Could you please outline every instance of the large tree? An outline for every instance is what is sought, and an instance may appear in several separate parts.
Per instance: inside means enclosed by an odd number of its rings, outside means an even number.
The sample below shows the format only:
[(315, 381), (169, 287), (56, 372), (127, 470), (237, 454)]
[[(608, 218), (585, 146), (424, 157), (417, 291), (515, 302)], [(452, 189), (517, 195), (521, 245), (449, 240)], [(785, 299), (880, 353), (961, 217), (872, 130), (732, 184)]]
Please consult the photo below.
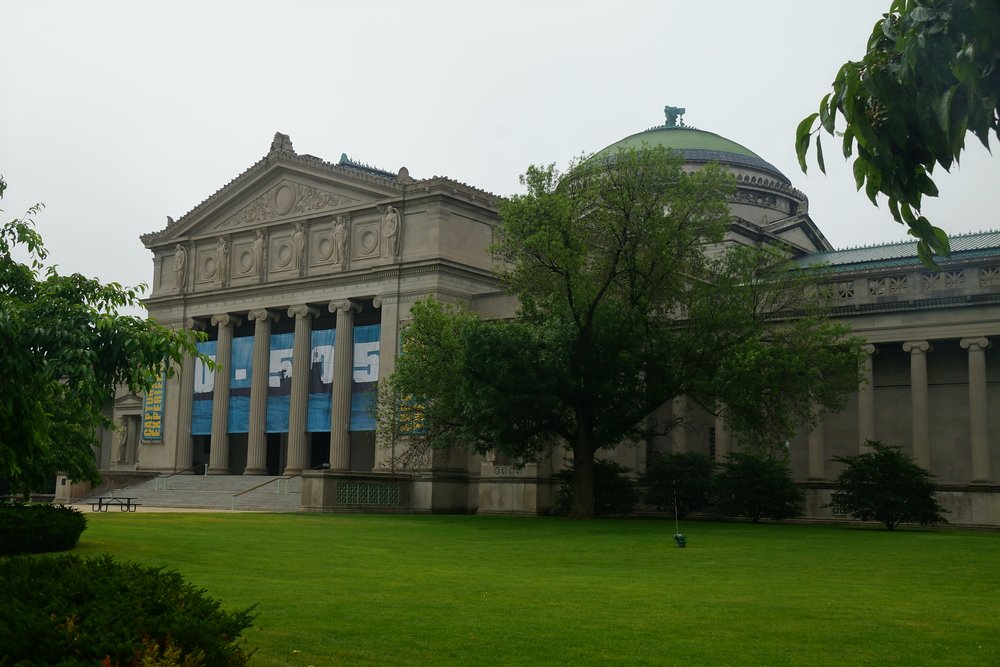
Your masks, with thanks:
[(805, 171), (811, 136), (816, 135), (816, 155), (820, 168), (825, 171), (820, 131), (835, 135), (838, 115), (843, 117), (842, 150), (846, 159), (856, 153), (853, 168), (858, 190), (863, 186), (874, 204), (879, 193), (886, 195), (893, 219), (908, 226), (911, 234), (919, 239), (918, 252), (925, 263), (932, 264), (932, 253), (949, 254), (948, 236), (920, 214), (922, 198), (939, 194), (931, 175), (937, 164), (947, 170), (958, 161), (970, 132), (989, 149), (991, 136), (1000, 137), (1000, 3), (995, 0), (893, 0), (888, 11), (875, 25), (862, 60), (845, 63), (835, 77), (832, 91), (820, 102), (819, 111), (805, 118), (797, 128), (796, 146), (801, 168)]
[[(137, 305), (138, 291), (115, 283), (105, 284), (78, 274), (60, 275), (54, 267), (45, 267), (46, 250), (31, 218), (41, 209), (36, 205), (26, 215), (0, 225), (0, 455), (0, 478), (7, 481), (15, 493), (25, 494), (45, 488), (58, 471), (75, 480), (100, 481), (94, 454), (97, 430), (115, 428), (105, 413), (119, 384), (137, 392), (147, 389), (159, 371), (172, 372), (168, 362), (179, 362), (185, 353), (195, 353), (193, 333), (168, 330), (148, 319), (118, 314), (119, 309)], [(7, 184), (0, 178), (0, 199)]]
[(521, 303), (516, 318), (485, 322), (473, 313), (429, 301), (415, 305), (392, 383), (397, 395), (420, 398), (423, 441), (437, 447), (466, 443), (481, 451), (495, 448), (524, 459), (532, 459), (557, 442), (572, 450), (574, 465), (573, 517), (594, 516), (594, 454), (643, 437), (643, 425), (656, 407), (683, 393), (713, 412), (722, 408), (731, 428), (744, 434), (745, 442), (774, 443), (813, 417), (813, 404), (836, 407), (857, 384), (861, 346), (816, 311), (801, 273), (789, 271), (783, 255), (774, 251), (719, 245), (731, 220), (727, 202), (734, 179), (716, 164), (685, 174), (681, 158), (658, 147), (576, 162), (564, 176), (549, 168), (530, 167), (522, 180), (528, 192), (500, 203), (501, 224), (495, 246), (501, 284)]

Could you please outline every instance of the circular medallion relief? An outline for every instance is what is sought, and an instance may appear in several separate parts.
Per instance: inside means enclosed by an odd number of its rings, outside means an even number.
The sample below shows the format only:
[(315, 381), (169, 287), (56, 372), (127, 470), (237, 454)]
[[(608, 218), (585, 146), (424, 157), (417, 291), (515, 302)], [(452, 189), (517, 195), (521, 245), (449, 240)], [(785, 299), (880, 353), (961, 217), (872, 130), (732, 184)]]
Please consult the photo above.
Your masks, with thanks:
[(276, 263), (278, 267), (287, 267), (291, 261), (293, 252), (289, 242), (280, 242), (277, 249), (276, 256)]
[(216, 259), (210, 256), (205, 259), (203, 266), (203, 271), (205, 276), (210, 278), (215, 276), (217, 267), (216, 264)]
[(333, 253), (334, 247), (333, 243), (329, 238), (325, 237), (320, 239), (317, 249), (318, 257), (322, 262), (330, 259)]
[(248, 273), (253, 267), (253, 259), (252, 254), (248, 251), (245, 250), (240, 253), (239, 260), (239, 264), (240, 268), (243, 273)]
[(371, 254), (377, 249), (378, 237), (372, 230), (367, 230), (360, 235), (360, 245), (361, 249), (364, 254)]
[(274, 191), (273, 200), (275, 211), (278, 215), (285, 215), (290, 211), (295, 202), (295, 191), (288, 185), (281, 185)]

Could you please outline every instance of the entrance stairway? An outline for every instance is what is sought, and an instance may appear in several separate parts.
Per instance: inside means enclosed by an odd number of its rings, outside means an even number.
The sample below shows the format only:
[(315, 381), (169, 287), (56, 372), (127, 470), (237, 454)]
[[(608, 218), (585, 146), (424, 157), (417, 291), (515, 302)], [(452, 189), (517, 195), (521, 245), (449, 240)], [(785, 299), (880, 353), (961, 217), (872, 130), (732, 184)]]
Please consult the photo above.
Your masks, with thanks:
[[(131, 497), (144, 508), (168, 507), (176, 508), (209, 509), (223, 511), (297, 512), (301, 510), (302, 478), (298, 477), (226, 475), (199, 475), (185, 474), (153, 478), (135, 485), (103, 493), (102, 496)], [(96, 503), (96, 499), (87, 498), (81, 504)]]

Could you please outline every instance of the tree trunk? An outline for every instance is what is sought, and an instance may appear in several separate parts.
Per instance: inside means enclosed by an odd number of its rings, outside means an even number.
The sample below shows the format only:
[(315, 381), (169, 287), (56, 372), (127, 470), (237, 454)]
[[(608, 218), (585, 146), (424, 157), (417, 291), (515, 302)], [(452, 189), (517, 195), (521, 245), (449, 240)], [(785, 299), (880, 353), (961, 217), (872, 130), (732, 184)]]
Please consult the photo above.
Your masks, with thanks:
[(575, 519), (593, 519), (595, 515), (594, 482), (594, 463), (595, 449), (593, 445), (593, 437), (590, 429), (581, 427), (578, 431), (573, 447), (574, 459), (573, 492), (569, 516)]

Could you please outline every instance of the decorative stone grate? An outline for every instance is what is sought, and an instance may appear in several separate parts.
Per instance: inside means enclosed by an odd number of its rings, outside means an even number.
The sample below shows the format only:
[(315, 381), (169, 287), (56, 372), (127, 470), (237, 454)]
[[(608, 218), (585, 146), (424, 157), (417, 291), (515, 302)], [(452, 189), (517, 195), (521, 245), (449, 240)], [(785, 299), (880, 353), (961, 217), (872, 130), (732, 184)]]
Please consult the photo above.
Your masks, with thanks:
[(359, 483), (341, 482), (337, 484), (336, 499), (336, 504), (363, 505), (399, 505), (400, 491), (398, 484)]
[(845, 507), (845, 498), (843, 494), (835, 493), (831, 495), (830, 509), (833, 516), (847, 516), (848, 512)]
[(981, 287), (995, 287), (1000, 286), (1000, 266), (980, 268), (980, 283)]
[(502, 477), (503, 476), (520, 476), (523, 471), (522, 467), (510, 465), (493, 465), (493, 472), (494, 476)]
[(869, 293), (870, 296), (877, 296), (889, 294), (899, 294), (907, 291), (907, 280), (905, 275), (900, 275), (896, 276), (889, 276), (884, 278), (868, 279)]
[(955, 289), (965, 287), (964, 271), (959, 270), (949, 271), (921, 274), (921, 287), (922, 291), (931, 291), (939, 289)]

